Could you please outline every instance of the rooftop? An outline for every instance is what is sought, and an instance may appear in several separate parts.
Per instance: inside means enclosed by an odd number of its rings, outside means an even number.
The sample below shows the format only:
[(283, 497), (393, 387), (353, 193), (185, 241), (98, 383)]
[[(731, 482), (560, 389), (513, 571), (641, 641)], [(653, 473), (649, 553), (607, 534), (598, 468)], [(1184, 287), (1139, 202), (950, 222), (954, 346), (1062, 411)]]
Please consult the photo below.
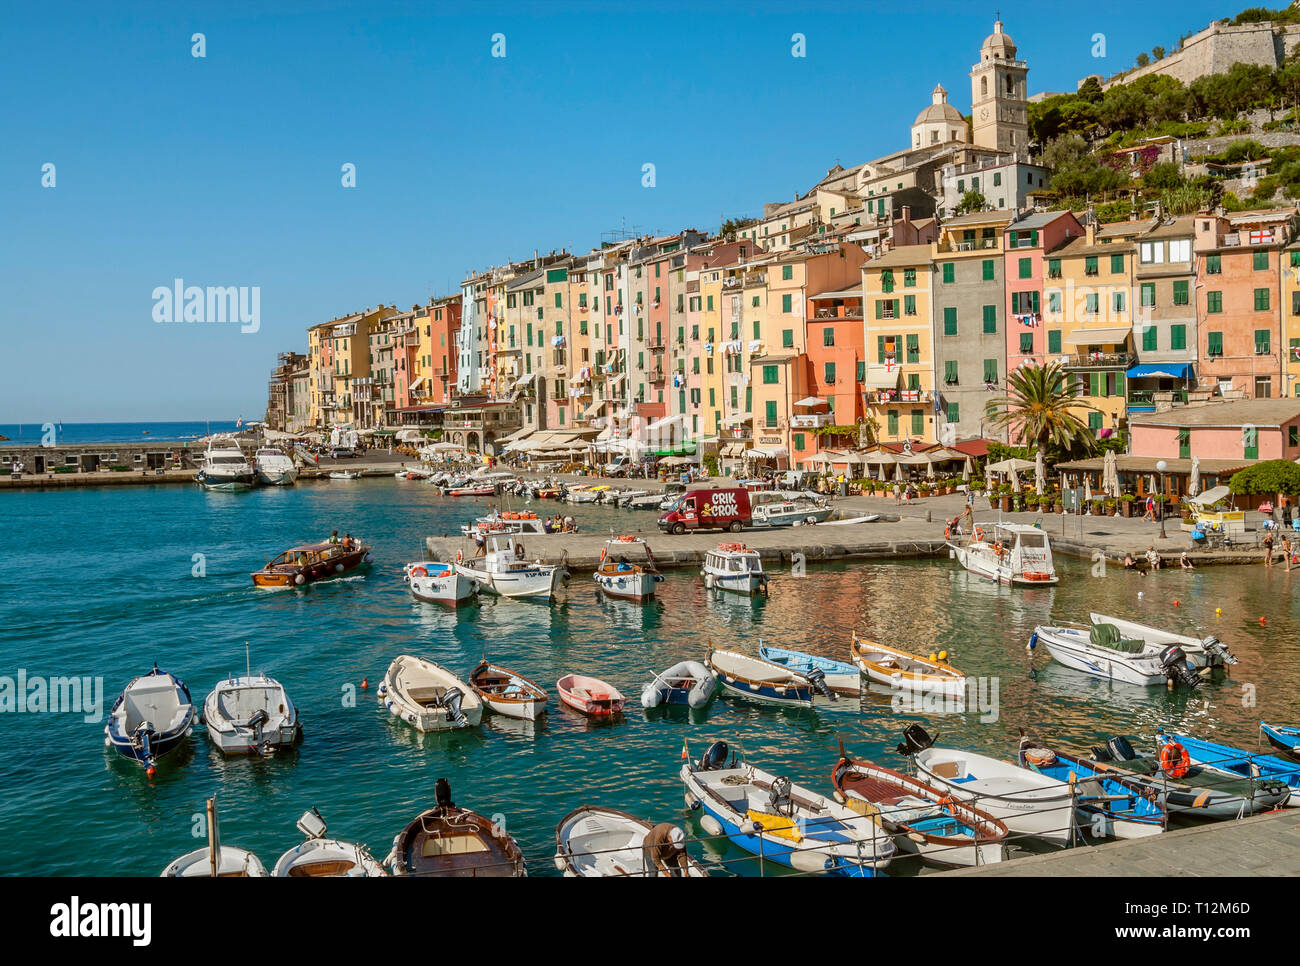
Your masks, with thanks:
[(1247, 399), (1207, 403), (1206, 405), (1177, 407), (1165, 412), (1129, 415), (1129, 423), (1135, 425), (1190, 427), (1239, 427), (1245, 425), (1279, 427), (1288, 423), (1300, 416), (1300, 399)]

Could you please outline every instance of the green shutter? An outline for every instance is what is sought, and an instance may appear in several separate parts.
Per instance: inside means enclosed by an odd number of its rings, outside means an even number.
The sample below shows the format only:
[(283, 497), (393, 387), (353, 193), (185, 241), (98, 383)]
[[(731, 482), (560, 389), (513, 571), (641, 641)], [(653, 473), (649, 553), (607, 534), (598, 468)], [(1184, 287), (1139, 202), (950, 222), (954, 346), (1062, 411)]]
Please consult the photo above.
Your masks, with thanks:
[(954, 424), (960, 422), (959, 408), (959, 404), (955, 402), (949, 402), (947, 410), (947, 420), (950, 424)]
[(920, 409), (913, 409), (911, 412), (911, 427), (912, 435), (921, 437), (924, 433), (924, 411)]
[(945, 283), (953, 283), (955, 280), (955, 268), (954, 263), (950, 262), (943, 263), (942, 276), (942, 281)]
[(1111, 255), (1110, 262), (1110, 270), (1112, 274), (1121, 274), (1125, 272), (1124, 261), (1124, 256), (1121, 254)]
[(991, 281), (995, 280), (995, 262), (991, 259), (987, 259), (982, 261), (982, 278), (986, 281)]
[(1062, 332), (1058, 329), (1048, 330), (1047, 336), (1048, 348), (1048, 353), (1059, 354), (1062, 350)]
[(1183, 324), (1175, 324), (1170, 326), (1170, 350), (1186, 350), (1186, 326)]
[(944, 332), (944, 336), (953, 336), (957, 335), (957, 309), (954, 307), (945, 307), (943, 310)]
[(997, 318), (996, 305), (984, 305), (982, 308), (983, 322), (983, 332), (986, 334), (993, 334), (997, 332)]
[(899, 432), (899, 427), (898, 412), (895, 410), (889, 410), (887, 416), (887, 431), (889, 436), (897, 436)]
[(1158, 350), (1158, 329), (1153, 324), (1142, 331), (1142, 350), (1145, 352), (1153, 352)]
[(1032, 279), (1032, 258), (1020, 258), (1018, 267), (1020, 279)]
[(1223, 335), (1222, 331), (1210, 331), (1208, 334), (1208, 354), (1212, 356), (1223, 356)]
[(765, 402), (765, 413), (766, 425), (773, 428), (777, 423), (777, 402), (774, 400), (769, 400)]
[(919, 335), (914, 333), (906, 335), (906, 362), (913, 363), (919, 362)]

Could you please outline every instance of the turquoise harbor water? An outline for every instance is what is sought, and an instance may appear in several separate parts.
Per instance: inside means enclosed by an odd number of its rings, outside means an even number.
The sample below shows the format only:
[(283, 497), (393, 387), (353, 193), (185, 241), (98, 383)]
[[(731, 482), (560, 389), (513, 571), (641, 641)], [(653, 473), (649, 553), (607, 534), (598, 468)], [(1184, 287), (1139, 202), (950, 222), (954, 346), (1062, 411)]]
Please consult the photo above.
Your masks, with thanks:
[[(949, 560), (809, 567), (806, 579), (775, 571), (770, 599), (752, 601), (706, 593), (695, 573), (670, 573), (655, 604), (644, 608), (600, 599), (588, 575), (575, 575), (562, 601), (551, 606), (491, 599), (456, 613), (412, 601), (399, 577), (401, 563), (419, 557), (425, 535), (448, 532), (485, 507), (438, 496), (427, 486), (384, 479), (217, 495), (177, 486), (10, 493), (0, 501), (9, 529), (0, 567), (0, 674), (103, 676), (105, 713), (123, 684), (155, 663), (187, 681), (197, 704), (228, 671), (243, 672), (245, 639), (252, 643), (253, 665), (282, 680), (301, 712), (307, 736), (296, 753), (271, 760), (221, 759), (198, 727), (188, 745), (163, 761), (154, 780), (103, 747), (103, 720), (86, 724), (78, 714), (0, 714), (6, 752), (0, 760), (0, 873), (156, 875), (171, 859), (202, 844), (190, 831), (207, 795), (219, 790), (224, 842), (253, 849), (268, 867), (300, 838), (293, 822), (314, 805), (340, 838), (365, 842), (380, 859), (404, 825), (432, 802), (434, 781), (447, 776), (457, 802), (506, 820), (536, 875), (553, 875), (554, 825), (583, 802), (620, 808), (654, 820), (685, 818), (677, 771), (684, 739), (696, 756), (717, 737), (739, 744), (754, 762), (825, 793), (839, 737), (860, 756), (898, 765), (892, 749), (905, 725), (918, 719), (944, 743), (1011, 756), (1020, 725), (1064, 746), (1085, 747), (1116, 732), (1149, 738), (1161, 724), (1253, 748), (1258, 718), (1300, 723), (1296, 574), (1259, 567), (1162, 572), (1142, 580), (1117, 568), (1095, 579), (1086, 561), (1057, 559), (1064, 579), (1059, 588), (1014, 592), (971, 579)], [(784, 711), (721, 696), (705, 714), (643, 712), (636, 698), (652, 671), (703, 654), (706, 643), (753, 651), (760, 639), (844, 659), (851, 630), (924, 650), (943, 647), (968, 675), (998, 678), (998, 720), (981, 722), (979, 712), (923, 718), (893, 713), (887, 692), (871, 696), (853, 710)], [(1030, 676), (1025, 644), (1036, 622), (1087, 619), (1088, 609), (1218, 633), (1242, 662), (1195, 697), (1100, 682), (1037, 658), (1038, 675)], [(374, 690), (395, 654), (422, 653), (466, 674), (483, 653), (538, 680), (553, 694), (549, 719), (533, 727), (486, 715), (481, 729), (423, 737), (381, 711)], [(376, 562), (367, 575), (298, 591), (255, 591), (247, 574), (280, 549), (337, 527), (374, 543)], [(629, 698), (628, 712), (616, 723), (593, 724), (557, 706), (553, 682), (568, 670), (594, 674), (616, 684)], [(573, 512), (588, 526), (654, 529), (650, 514), (578, 507)], [(735, 850), (691, 844), (716, 873), (757, 874), (757, 864)], [(343, 693), (365, 677), (371, 686), (348, 708)], [(191, 576), (195, 554), (206, 555), (206, 577)], [(1243, 704), (1243, 685), (1253, 685), (1258, 708)], [(890, 873), (915, 873), (910, 860), (895, 862)], [(654, 534), (652, 548), (672, 539)]]

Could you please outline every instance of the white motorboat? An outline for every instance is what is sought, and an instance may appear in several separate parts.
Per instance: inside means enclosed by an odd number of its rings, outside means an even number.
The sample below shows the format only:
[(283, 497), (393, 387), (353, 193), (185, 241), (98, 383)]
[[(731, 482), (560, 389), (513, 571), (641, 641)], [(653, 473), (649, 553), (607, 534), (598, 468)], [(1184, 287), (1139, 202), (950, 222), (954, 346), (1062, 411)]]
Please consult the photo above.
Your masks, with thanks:
[(1072, 840), (1076, 826), (1076, 797), (1067, 783), (985, 756), (960, 750), (936, 748), (912, 739), (913, 729), (909, 728), (900, 751), (911, 755), (917, 767), (918, 777), (931, 786), (961, 801), (970, 803), (986, 814), (1000, 821), (1013, 832), (1037, 837), (1065, 847)]
[(225, 755), (261, 754), (269, 756), (278, 750), (291, 748), (301, 736), (301, 725), (295, 706), (280, 683), (264, 674), (252, 675), (250, 665), (245, 676), (231, 676), (217, 683), (204, 704), (202, 719), (211, 742)]
[(627, 508), (641, 510), (658, 510), (664, 502), (664, 497), (660, 494), (646, 494), (648, 495), (626, 498), (622, 505)]
[[(654, 597), (656, 584), (665, 578), (657, 570), (652, 552), (643, 539), (635, 536), (626, 535), (609, 538), (600, 555), (600, 563), (592, 578), (607, 596), (640, 602), (649, 601)], [(644, 550), (646, 557), (644, 565), (628, 561), (625, 551), (638, 546)]]
[(333, 471), (328, 474), (328, 478), (332, 480), (355, 480), (360, 479), (362, 475), (360, 471)]
[(216, 794), (206, 801), (207, 847), (187, 853), (171, 862), (162, 872), (160, 877), (198, 878), (209, 877), (266, 877), (266, 869), (256, 855), (249, 850), (221, 844)]
[(408, 583), (413, 597), (418, 600), (453, 607), (462, 606), (473, 601), (480, 589), (477, 581), (457, 571), (454, 565), (435, 561), (420, 561), (407, 564), (404, 569), (404, 582)]
[(253, 466), (247, 461), (239, 444), (234, 438), (227, 436), (216, 436), (210, 440), (204, 455), (202, 466), (196, 478), (197, 482), (206, 490), (229, 492), (249, 490), (255, 485), (257, 476)]
[(1123, 638), (1141, 640), (1147, 644), (1148, 653), (1159, 653), (1172, 644), (1182, 649), (1189, 662), (1198, 668), (1207, 667), (1221, 667), (1238, 663), (1237, 659), (1215, 635), (1208, 635), (1203, 638), (1164, 631), (1157, 628), (1093, 612), (1089, 614), (1091, 623), (1095, 625), (1105, 624), (1114, 625)]
[(602, 485), (594, 485), (586, 486), (580, 485), (567, 488), (565, 500), (570, 503), (594, 503), (602, 500), (605, 494), (610, 492), (610, 487)]
[(1050, 541), (1046, 532), (1036, 527), (1020, 524), (1007, 523), (977, 525), (974, 529), (972, 542), (964, 545), (949, 542), (950, 553), (968, 571), (1006, 585), (1031, 587), (1053, 585), (1059, 581), (1054, 568)]
[(706, 553), (701, 573), (707, 588), (724, 590), (748, 595), (752, 595), (760, 591), (767, 592), (769, 579), (763, 570), (761, 558), (758, 552), (741, 543), (724, 543)]
[(262, 447), (255, 452), (254, 463), (258, 479), (263, 483), (269, 485), (293, 485), (298, 475), (298, 470), (290, 457), (274, 447)]
[(725, 742), (714, 742), (698, 762), (687, 760), (680, 766), (687, 807), (703, 812), (700, 825), (711, 836), (727, 836), (732, 843), (749, 853), (802, 872), (870, 878), (887, 866), (898, 850), (892, 838), (876, 821), (809, 789), (793, 784), (789, 778), (769, 773), (729, 755)]
[(471, 687), (449, 670), (436, 662), (410, 655), (401, 655), (392, 662), (378, 690), (378, 702), (394, 716), (406, 722), (421, 733), (479, 726), (484, 704)]
[(753, 519), (756, 524), (765, 524), (769, 526), (786, 526), (814, 524), (824, 522), (830, 515), (833, 509), (829, 505), (821, 504), (798, 503), (790, 501), (780, 501), (759, 504), (753, 507)]
[(1193, 688), (1199, 687), (1200, 678), (1188, 664), (1182, 650), (1176, 645), (1167, 645), (1158, 651), (1152, 650), (1144, 640), (1123, 638), (1118, 628), (1112, 624), (1072, 625), (1062, 624), (1054, 626), (1037, 625), (1030, 639), (1029, 648), (1032, 653), (1037, 644), (1042, 643), (1057, 662), (1096, 677), (1142, 686), (1162, 685), (1168, 681), (1180, 681)]
[(408, 481), (421, 481), (428, 480), (434, 471), (421, 467), (412, 467), (410, 468), (404, 468), (396, 472), (394, 476), (397, 480)]
[[(643, 846), (644, 840), (653, 827), (650, 823), (619, 810), (585, 805), (566, 815), (556, 827), (557, 850), (555, 860), (556, 867), (567, 877), (669, 877), (652, 866), (647, 867)], [(684, 877), (704, 878), (708, 875), (690, 856), (683, 852)]]
[(680, 662), (660, 673), (655, 675), (654, 679), (642, 688), (640, 701), (646, 709), (667, 705), (684, 705), (694, 708), (704, 707), (711, 701), (717, 689), (718, 679), (712, 670), (699, 662), (686, 660)]
[(513, 598), (524, 598), (548, 601), (553, 597), (563, 575), (561, 566), (527, 562), (524, 557), (523, 545), (511, 535), (489, 535), (486, 540), (484, 557), (467, 562), (457, 562), (456, 568), (459, 573), (477, 581), (482, 590)]
[(880, 514), (866, 514), (849, 518), (824, 521), (823, 525), (828, 526), (838, 526), (851, 525), (876, 522), (880, 518)]
[(157, 761), (184, 743), (191, 733), (197, 716), (188, 687), (176, 676), (159, 670), (156, 662), (151, 671), (132, 680), (115, 701), (104, 729), (106, 745), (125, 757), (140, 763), (151, 776), (154, 772)]
[(365, 846), (325, 838), (327, 826), (318, 810), (313, 807), (298, 820), (297, 827), (306, 837), (304, 842), (284, 853), (276, 863), (272, 872), (272, 877), (387, 877), (386, 872)]
[(649, 491), (642, 489), (628, 489), (624, 490), (614, 491), (606, 495), (604, 502), (620, 507), (626, 508), (632, 500), (650, 496)]

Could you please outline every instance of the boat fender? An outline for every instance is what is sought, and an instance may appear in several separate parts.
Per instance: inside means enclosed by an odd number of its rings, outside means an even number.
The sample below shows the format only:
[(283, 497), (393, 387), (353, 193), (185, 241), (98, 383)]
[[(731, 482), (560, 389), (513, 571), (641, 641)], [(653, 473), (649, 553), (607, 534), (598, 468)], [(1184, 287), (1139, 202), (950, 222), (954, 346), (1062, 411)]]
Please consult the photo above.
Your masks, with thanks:
[(294, 581), (296, 585), (302, 585), (305, 581), (305, 576), (300, 573), (294, 576)]
[(846, 805), (847, 800), (843, 794), (836, 789), (832, 794), (833, 799), (840, 805)]
[(463, 550), (457, 550), (455, 560), (458, 564), (463, 562)]
[(344, 568), (342, 564), (335, 564), (335, 571), (339, 573), (343, 572)]
[(721, 836), (725, 833), (722, 824), (716, 819), (710, 815), (705, 814), (700, 820), (700, 824), (702, 829), (711, 836)]
[(373, 560), (372, 554), (366, 553), (363, 558), (364, 562), (371, 563)]
[(700, 802), (688, 791), (684, 796), (684, 802), (687, 809), (692, 810), (698, 810), (700, 807)]
[(554, 859), (554, 863), (557, 870), (563, 872), (566, 876), (570, 874), (567, 869), (567, 862), (559, 852)]

